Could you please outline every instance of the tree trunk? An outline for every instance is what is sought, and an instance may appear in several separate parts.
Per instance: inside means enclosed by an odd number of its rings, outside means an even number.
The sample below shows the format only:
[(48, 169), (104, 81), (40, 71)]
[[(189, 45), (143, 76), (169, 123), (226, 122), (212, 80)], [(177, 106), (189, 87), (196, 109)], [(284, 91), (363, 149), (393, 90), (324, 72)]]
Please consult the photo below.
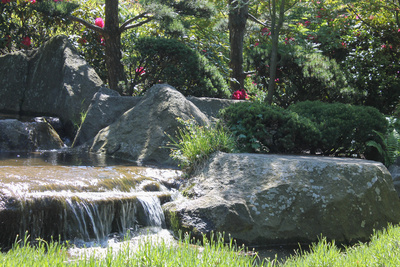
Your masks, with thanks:
[(229, 0), (229, 5), (230, 9), (229, 14), (229, 23), (230, 53), (230, 59), (231, 77), (230, 86), (232, 90), (236, 91), (244, 88), (244, 77), (245, 79), (243, 68), (243, 45), (246, 23), (248, 15), (248, 3), (243, 3), (243, 1), (237, 0)]
[(275, 92), (276, 82), (276, 74), (278, 59), (278, 52), (279, 38), (280, 30), (283, 24), (284, 19), (284, 15), (285, 9), (284, 10), (285, 0), (280, 0), (280, 8), (279, 14), (278, 23), (276, 23), (277, 16), (276, 11), (276, 4), (279, 0), (272, 0), (272, 6), (273, 4), (271, 15), (272, 21), (271, 33), (272, 31), (272, 43), (270, 63), (270, 71), (268, 89), (268, 93), (266, 99), (267, 104), (271, 105), (273, 100), (273, 96)]
[(125, 77), (124, 70), (121, 60), (122, 56), (121, 51), (121, 42), (120, 44), (121, 33), (119, 29), (118, 8), (118, 0), (105, 0), (105, 29), (104, 27), (106, 33), (104, 37), (105, 39), (105, 58), (108, 76), (109, 87), (114, 90), (122, 94), (122, 87), (118, 86), (120, 81), (125, 81)]

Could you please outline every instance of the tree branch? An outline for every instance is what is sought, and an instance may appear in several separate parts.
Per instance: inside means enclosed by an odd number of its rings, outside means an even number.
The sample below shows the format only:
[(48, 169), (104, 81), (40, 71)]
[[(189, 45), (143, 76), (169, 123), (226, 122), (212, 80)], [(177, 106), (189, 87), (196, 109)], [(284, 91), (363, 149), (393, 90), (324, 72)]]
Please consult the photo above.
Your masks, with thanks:
[(134, 21), (138, 20), (142, 18), (151, 18), (149, 17), (147, 12), (145, 12), (143, 13), (138, 15), (125, 21), (120, 27), (121, 32), (127, 29), (124, 29), (131, 23)]
[(357, 12), (348, 4), (349, 5), (347, 5), (350, 11), (354, 14), (364, 23), (368, 26), (373, 29), (378, 30), (377, 28), (373, 26), (362, 18), (363, 17), (359, 16)]
[(129, 29), (138, 27), (154, 19), (152, 18), (154, 17), (150, 17), (146, 19), (146, 20), (139, 22), (135, 24), (126, 25), (123, 29), (122, 27), (120, 28), (121, 32)]
[(87, 27), (88, 28), (93, 30), (97, 32), (102, 35), (105, 35), (106, 33), (104, 29), (95, 25), (92, 24), (88, 22), (87, 21), (77, 17), (70, 15), (68, 15), (67, 18), (71, 20), (79, 23)]
[(265, 27), (269, 26), (265, 23), (259, 20), (253, 15), (249, 13), (248, 16), (248, 18), (254, 22), (259, 24)]

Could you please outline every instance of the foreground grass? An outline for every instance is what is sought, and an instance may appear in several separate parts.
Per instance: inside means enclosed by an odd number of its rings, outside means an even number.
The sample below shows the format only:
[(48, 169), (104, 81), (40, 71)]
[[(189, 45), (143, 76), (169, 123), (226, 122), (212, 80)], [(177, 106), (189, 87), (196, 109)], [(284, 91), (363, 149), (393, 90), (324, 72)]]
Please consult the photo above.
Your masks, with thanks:
[(324, 238), (317, 244), (313, 245), (311, 250), (292, 257), (281, 263), (274, 261), (259, 262), (255, 256), (243, 256), (244, 251), (231, 244), (225, 245), (221, 242), (214, 242), (206, 241), (204, 246), (193, 245), (190, 239), (186, 238), (177, 245), (166, 244), (162, 241), (155, 244), (149, 240), (140, 244), (137, 249), (133, 249), (127, 244), (116, 252), (109, 248), (106, 254), (101, 256), (94, 254), (80, 256), (79, 258), (71, 258), (66, 247), (56, 242), (48, 243), (41, 241), (33, 248), (26, 240), (20, 244), (16, 244), (9, 252), (0, 254), (0, 266), (139, 266), (143, 267), (148, 266), (227, 266), (332, 266), (400, 266), (400, 226), (390, 226), (386, 229), (374, 234), (369, 244), (360, 244), (340, 250), (332, 243), (328, 243)]

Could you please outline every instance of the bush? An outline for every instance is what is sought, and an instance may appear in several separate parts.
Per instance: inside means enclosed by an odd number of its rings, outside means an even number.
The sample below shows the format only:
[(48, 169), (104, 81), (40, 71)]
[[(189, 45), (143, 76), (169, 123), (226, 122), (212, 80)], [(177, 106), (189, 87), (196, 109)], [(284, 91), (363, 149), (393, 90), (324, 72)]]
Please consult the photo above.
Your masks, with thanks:
[(231, 94), (229, 90), (226, 82), (216, 68), (210, 64), (206, 58), (177, 40), (173, 39), (148, 37), (138, 39), (134, 47), (137, 54), (132, 64), (136, 64), (135, 71), (131, 76), (131, 92), (134, 86), (140, 84), (147, 88), (153, 85), (161, 82), (165, 82), (173, 86), (182, 93), (187, 96), (228, 98)]
[(343, 154), (347, 156), (354, 154), (364, 154), (366, 151), (366, 142), (370, 140), (379, 140), (377, 135), (374, 131), (385, 133), (388, 125), (387, 121), (384, 116), (376, 109), (372, 107), (362, 106), (357, 106), (339, 103), (325, 103), (318, 101), (307, 101), (300, 102), (289, 107), (290, 110), (314, 122), (320, 131), (322, 137), (317, 146), (321, 149), (323, 154)]
[(227, 125), (236, 136), (239, 147), (242, 151), (249, 152), (295, 153), (301, 152), (302, 150), (315, 148), (318, 140), (320, 140), (320, 134), (314, 123), (308, 119), (300, 116), (294, 112), (275, 106), (269, 106), (263, 103), (257, 102), (242, 102), (230, 106), (221, 111), (220, 115)]

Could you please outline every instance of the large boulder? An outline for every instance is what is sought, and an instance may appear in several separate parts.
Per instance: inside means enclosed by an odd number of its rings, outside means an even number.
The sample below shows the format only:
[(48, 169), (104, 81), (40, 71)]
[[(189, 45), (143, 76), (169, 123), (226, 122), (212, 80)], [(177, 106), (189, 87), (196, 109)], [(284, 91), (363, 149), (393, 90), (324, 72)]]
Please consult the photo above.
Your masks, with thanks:
[(22, 122), (15, 119), (10, 119), (0, 120), (0, 152), (17, 151), (25, 151), (46, 150), (59, 149), (63, 147), (63, 143), (56, 132), (51, 125), (42, 118), (37, 118), (36, 121), (30, 122)]
[(1, 86), (0, 95), (1, 99), (0, 104), (0, 112), (9, 113), (16, 113), (20, 115), (26, 115), (53, 116), (58, 117), (69, 126), (80, 122), (80, 113), (86, 111), (93, 96), (103, 85), (103, 83), (93, 68), (87, 64), (69, 42), (66, 36), (58, 36), (51, 39), (40, 48), (27, 55), (20, 52), (9, 54), (4, 56), (0, 56), (0, 82)]
[(371, 161), (345, 158), (248, 154), (236, 154), (216, 153), (198, 173), (188, 181), (183, 191), (187, 197), (167, 204), (163, 206), (170, 224), (177, 230), (190, 231), (195, 235), (214, 231), (229, 233), (233, 238), (250, 245), (283, 245), (316, 242), (321, 235), (340, 243), (350, 243), (368, 240), (374, 229), (381, 229), (389, 223), (400, 223), (400, 202), (387, 169), (380, 163)]
[(218, 118), (218, 114), (220, 110), (229, 106), (236, 103), (239, 103), (240, 101), (229, 99), (223, 99), (204, 97), (196, 97), (190, 96), (186, 98), (197, 106), (210, 120), (214, 120)]
[(134, 161), (139, 163), (175, 166), (178, 164), (169, 157), (170, 150), (166, 146), (170, 140), (168, 135), (175, 136), (176, 132), (181, 125), (176, 118), (181, 118), (185, 120), (193, 118), (201, 125), (209, 124), (209, 120), (193, 103), (189, 101), (179, 92), (171, 86), (164, 84), (158, 84), (149, 89), (139, 103), (124, 113), (113, 123), (100, 131), (95, 137), (90, 149), (91, 152), (104, 153), (116, 157)]
[(27, 81), (29, 68), (28, 63), (28, 57), (21, 52), (17, 52), (0, 56), (0, 112), (15, 114), (20, 113), (21, 109), (22, 100), (24, 99), (24, 95), (26, 88), (26, 83)]
[(86, 116), (77, 133), (73, 142), (74, 146), (79, 146), (93, 139), (100, 130), (108, 126), (118, 119), (123, 113), (132, 108), (141, 100), (141, 97), (120, 96), (115, 90), (104, 88), (96, 93), (92, 99), (88, 109), (86, 112)]

